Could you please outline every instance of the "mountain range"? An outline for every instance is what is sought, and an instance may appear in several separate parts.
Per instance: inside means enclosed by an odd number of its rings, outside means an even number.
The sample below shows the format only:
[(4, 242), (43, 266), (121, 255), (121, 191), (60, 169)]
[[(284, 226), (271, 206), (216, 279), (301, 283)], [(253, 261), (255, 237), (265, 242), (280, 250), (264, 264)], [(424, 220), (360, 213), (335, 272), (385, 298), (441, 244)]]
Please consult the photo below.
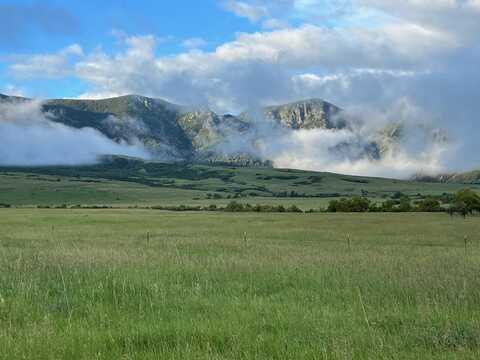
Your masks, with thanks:
[[(198, 162), (205, 163), (223, 163), (248, 166), (255, 165), (270, 165), (269, 159), (260, 158), (253, 152), (242, 148), (226, 151), (221, 146), (229, 139), (247, 138), (253, 148), (257, 140), (259, 119), (273, 128), (288, 132), (293, 131), (322, 129), (334, 131), (347, 128), (351, 125), (340, 107), (320, 99), (310, 99), (277, 106), (271, 106), (255, 110), (247, 110), (238, 115), (218, 114), (208, 109), (191, 107), (173, 104), (164, 100), (136, 95), (127, 95), (108, 99), (92, 100), (56, 99), (41, 101), (41, 111), (48, 120), (78, 129), (87, 127), (95, 129), (116, 142), (140, 142), (157, 160)], [(379, 159), (400, 140), (403, 135), (401, 123), (393, 123), (386, 127), (377, 129), (375, 134), (354, 143), (339, 143), (331, 150), (342, 154)], [(32, 101), (31, 99), (0, 94), (0, 103), (19, 104)]]
[[(163, 100), (136, 95), (127, 95), (103, 100), (78, 100), (62, 99), (46, 100), (41, 104), (42, 111), (49, 120), (75, 128), (92, 127), (116, 142), (124, 141), (129, 142), (136, 138), (157, 157), (175, 160), (190, 160), (211, 158), (216, 146), (229, 136), (246, 133), (253, 128), (254, 112), (244, 112), (237, 116), (228, 114), (220, 115), (208, 109), (194, 109), (190, 107), (173, 104)], [(261, 110), (262, 115), (283, 127), (294, 130), (302, 129), (325, 128), (331, 129), (337, 127), (333, 119), (341, 110), (336, 106), (317, 98), (284, 105), (269, 107)], [(31, 99), (0, 94), (0, 103), (21, 103), (31, 101)]]

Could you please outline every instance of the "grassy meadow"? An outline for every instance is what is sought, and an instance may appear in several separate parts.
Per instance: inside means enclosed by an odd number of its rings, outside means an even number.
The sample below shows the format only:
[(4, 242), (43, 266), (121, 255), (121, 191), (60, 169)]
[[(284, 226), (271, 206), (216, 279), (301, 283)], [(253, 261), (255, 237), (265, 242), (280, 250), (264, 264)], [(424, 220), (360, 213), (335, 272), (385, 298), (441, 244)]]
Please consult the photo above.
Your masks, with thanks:
[(0, 204), (8, 204), (13, 206), (106, 205), (115, 207), (176, 206), (180, 205), (199, 206), (207, 206), (211, 204), (222, 206), (234, 199), (243, 203), (287, 206), (296, 205), (305, 210), (325, 207), (330, 200), (342, 197), (362, 196), (374, 201), (381, 201), (399, 192), (414, 199), (420, 195), (424, 196), (455, 192), (463, 188), (468, 187), (480, 193), (480, 184), (430, 183), (400, 180), (342, 175), (337, 174), (287, 169), (259, 168), (197, 165), (187, 164), (168, 164), (117, 157), (110, 162), (87, 166), (67, 167), (0, 167)]
[(0, 208), (0, 359), (423, 359), (478, 359), (480, 355), (480, 238), (480, 220), (477, 216), (463, 219), (442, 214), (407, 213), (403, 214), (271, 214), (239, 213), (174, 213), (148, 210), (118, 209), (94, 210)]

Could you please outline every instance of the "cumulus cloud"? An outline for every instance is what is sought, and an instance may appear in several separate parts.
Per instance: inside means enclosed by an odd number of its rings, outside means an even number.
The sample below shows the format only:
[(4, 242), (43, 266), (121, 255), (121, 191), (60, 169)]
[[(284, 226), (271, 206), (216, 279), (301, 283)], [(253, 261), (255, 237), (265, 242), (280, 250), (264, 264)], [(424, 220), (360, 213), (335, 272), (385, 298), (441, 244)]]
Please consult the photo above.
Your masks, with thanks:
[(480, 29), (480, 24), (478, 20), (480, 13), (480, 4), (478, 0), (435, 0), (437, 1), (421, 0), (387, 1), (381, 0), (356, 0), (357, 5), (378, 9), (395, 18), (399, 21), (421, 24), (425, 27), (430, 27), (449, 32), (458, 36), (458, 40), (464, 42), (469, 42), (477, 36), (475, 32)]
[(125, 155), (137, 157), (148, 158), (150, 154), (139, 144), (116, 143), (92, 128), (75, 129), (49, 120), (48, 115), (44, 115), (41, 110), (41, 105), (38, 101), (12, 104), (0, 104), (0, 165), (28, 166), (43, 165), (74, 165), (95, 163), (100, 155), (110, 154)]
[[(254, 99), (259, 99), (259, 103), (289, 99), (297, 95), (291, 89), (295, 74), (301, 72), (328, 74), (339, 70), (365, 68), (388, 70), (415, 70), (429, 68), (432, 60), (458, 48), (457, 40), (447, 31), (409, 22), (393, 22), (373, 28), (363, 27), (330, 28), (310, 24), (255, 33), (239, 33), (234, 40), (221, 45), (211, 52), (191, 51), (172, 56), (157, 57), (155, 51), (158, 40), (152, 35), (124, 37), (125, 49), (113, 55), (98, 48), (82, 57), (77, 50), (74, 66), (65, 58), (73, 51), (62, 50), (58, 53), (35, 57), (16, 62), (10, 66), (10, 71), (18, 76), (50, 76), (72, 74), (89, 85), (88, 96), (136, 93), (162, 97), (182, 103), (193, 104), (203, 103), (221, 111), (239, 110)], [(294, 6), (306, 8), (306, 4), (295, 2)], [(258, 6), (267, 6), (267, 2), (260, 2)], [(276, 81), (265, 87), (266, 81)]]
[[(292, 99), (298, 95), (293, 90), (295, 75), (300, 69), (324, 74), (344, 68), (399, 69), (411, 70), (429, 66), (428, 59), (441, 55), (455, 47), (455, 43), (448, 35), (438, 31), (405, 24), (395, 24), (377, 30), (367, 29), (339, 30), (310, 25), (249, 34), (238, 34), (235, 40), (220, 46), (212, 52), (191, 51), (174, 56), (160, 57), (155, 56), (156, 38), (152, 36), (136, 36), (125, 38), (125, 51), (111, 55), (99, 49), (82, 56), (80, 47), (72, 46), (55, 54), (36, 56), (11, 64), (10, 71), (20, 77), (61, 77), (71, 73), (91, 86), (84, 97), (97, 97), (135, 93), (161, 97), (188, 105), (205, 104), (219, 111), (231, 111), (240, 110), (254, 100), (261, 104)], [(77, 57), (73, 63), (68, 60), (73, 55)]]
[(15, 56), (17, 62), (11, 65), (9, 69), (16, 77), (24, 79), (33, 78), (59, 79), (73, 74), (73, 63), (75, 59), (81, 58), (84, 54), (80, 45), (76, 44), (73, 44), (53, 54), (42, 54), (30, 56)]

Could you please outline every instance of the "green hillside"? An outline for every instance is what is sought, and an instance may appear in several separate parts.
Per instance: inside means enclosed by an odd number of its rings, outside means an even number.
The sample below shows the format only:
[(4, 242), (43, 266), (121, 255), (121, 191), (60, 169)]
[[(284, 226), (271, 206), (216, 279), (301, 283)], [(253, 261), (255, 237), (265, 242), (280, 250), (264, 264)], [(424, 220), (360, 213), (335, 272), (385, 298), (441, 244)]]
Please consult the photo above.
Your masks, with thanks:
[(152, 153), (157, 153), (170, 158), (178, 158), (187, 159), (193, 156), (194, 149), (189, 138), (177, 120), (182, 107), (157, 99), (153, 99), (133, 95), (101, 100), (51, 100), (42, 105), (45, 113), (52, 114), (49, 118), (53, 121), (77, 128), (90, 127), (98, 130), (116, 141), (122, 140), (128, 142), (135, 138), (143, 142)]
[[(294, 204), (306, 209), (322, 207), (331, 199), (340, 197), (363, 196), (379, 201), (400, 192), (413, 198), (422, 195), (437, 195), (454, 192), (466, 186), (461, 184), (431, 183), (341, 175), (337, 174), (261, 167), (245, 167), (211, 166), (181, 163), (173, 164), (143, 161), (137, 159), (121, 157), (107, 157), (103, 163), (95, 165), (72, 167), (0, 167), (0, 203), (16, 205), (105, 204), (117, 206), (146, 205), (175, 205), (182, 204), (191, 205), (224, 204), (233, 199), (246, 202), (264, 204), (274, 203), (288, 205)], [(480, 191), (480, 185), (472, 185), (472, 188)]]

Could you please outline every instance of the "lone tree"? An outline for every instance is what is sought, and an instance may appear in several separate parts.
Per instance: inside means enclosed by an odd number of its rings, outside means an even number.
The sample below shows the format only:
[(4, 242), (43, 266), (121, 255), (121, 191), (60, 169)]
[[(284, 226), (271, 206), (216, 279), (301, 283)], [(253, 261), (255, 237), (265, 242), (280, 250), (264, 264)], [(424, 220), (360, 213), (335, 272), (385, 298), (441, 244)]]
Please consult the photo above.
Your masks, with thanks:
[(448, 211), (450, 215), (457, 213), (465, 217), (467, 215), (472, 215), (477, 212), (480, 212), (480, 197), (477, 193), (470, 189), (464, 189), (457, 192), (454, 198), (453, 204), (449, 207)]

